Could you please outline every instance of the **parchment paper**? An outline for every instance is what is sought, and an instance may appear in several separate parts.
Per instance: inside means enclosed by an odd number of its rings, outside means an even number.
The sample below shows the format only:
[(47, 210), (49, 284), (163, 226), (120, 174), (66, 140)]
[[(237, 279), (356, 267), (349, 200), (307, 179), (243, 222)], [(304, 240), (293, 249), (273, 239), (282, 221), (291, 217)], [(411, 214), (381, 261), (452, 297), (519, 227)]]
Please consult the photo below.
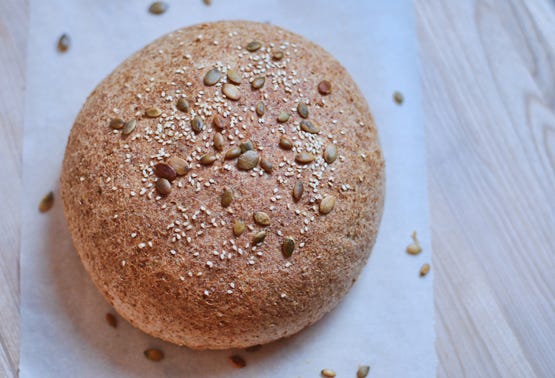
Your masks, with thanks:
[[(313, 0), (235, 1), (215, 0), (209, 8), (201, 0), (171, 1), (167, 14), (155, 17), (147, 12), (149, 1), (99, 0), (95, 1), (31, 0), (24, 141), (24, 191), (21, 263), (21, 377), (161, 377), (319, 377), (321, 368), (333, 368), (340, 377), (354, 377), (358, 366), (365, 363), (371, 366), (370, 377), (428, 377), (435, 374), (436, 358), (434, 348), (432, 273), (423, 279), (418, 276), (420, 265), (431, 260), (428, 218), (427, 178), (425, 167), (425, 147), (420, 106), (416, 37), (410, 1), (321, 1)], [(144, 334), (121, 319), (117, 330), (108, 326), (103, 317), (111, 308), (97, 291), (80, 263), (67, 230), (59, 196), (58, 181), (67, 136), (80, 107), (94, 87), (126, 57), (152, 40), (175, 29), (200, 22), (220, 19), (246, 19), (273, 23), (297, 32), (322, 45), (344, 64), (362, 89), (374, 113), (379, 130), (387, 167), (387, 189), (385, 212), (374, 251), (359, 280), (338, 307), (317, 324), (293, 337), (267, 345), (257, 352), (233, 351), (195, 351), (174, 346)], [(406, 255), (405, 250), (413, 230), (417, 230), (424, 252), (417, 257)], [(46, 215), (37, 211), (38, 202), (49, 190), (55, 190), (56, 204)], [(157, 363), (149, 361), (142, 354), (147, 347), (157, 347), (165, 352), (167, 358)], [(59, 54), (55, 48), (57, 39), (64, 31), (71, 36), (72, 46), (66, 54)], [(237, 352), (248, 362), (244, 369), (233, 368), (226, 358)], [(392, 92), (402, 90), (406, 100), (402, 107), (392, 102)]]

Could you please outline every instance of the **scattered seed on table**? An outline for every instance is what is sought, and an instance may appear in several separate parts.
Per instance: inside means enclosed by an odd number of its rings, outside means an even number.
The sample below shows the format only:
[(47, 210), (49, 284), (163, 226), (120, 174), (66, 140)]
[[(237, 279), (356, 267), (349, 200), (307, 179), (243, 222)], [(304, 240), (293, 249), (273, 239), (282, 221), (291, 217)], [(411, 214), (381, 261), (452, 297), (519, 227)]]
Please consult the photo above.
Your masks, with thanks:
[(123, 128), (125, 124), (125, 123), (122, 119), (118, 118), (115, 118), (111, 120), (109, 125), (111, 129), (119, 130)]
[(404, 101), (404, 97), (402, 93), (397, 91), (395, 91), (393, 95), (393, 98), (396, 104), (401, 105), (402, 105)]
[(168, 8), (168, 4), (162, 1), (156, 1), (151, 4), (148, 9), (150, 13), (156, 15), (160, 15), (166, 12)]
[(423, 264), (419, 272), (421, 277), (423, 277), (427, 275), (429, 273), (430, 269), (430, 264), (426, 263), (424, 264)]
[(54, 195), (52, 191), (51, 191), (45, 195), (41, 200), (39, 204), (39, 211), (42, 213), (49, 211), (52, 207), (54, 203)]
[(336, 201), (335, 197), (330, 195), (324, 197), (320, 203), (319, 209), (320, 213), (324, 215), (330, 213), (333, 208), (334, 208)]
[(236, 367), (239, 368), (243, 368), (247, 365), (246, 362), (241, 356), (237, 355), (232, 355), (234, 356), (229, 357), (230, 362)]
[(323, 95), (329, 95), (332, 91), (332, 87), (331, 83), (327, 80), (322, 80), (318, 85), (318, 91)]
[(331, 369), (324, 369), (321, 371), (321, 375), (324, 377), (328, 378), (332, 378), (336, 377), (336, 373)]
[(116, 317), (111, 313), (106, 313), (105, 318), (106, 322), (112, 327), (115, 328), (117, 328), (118, 322)]
[(144, 351), (144, 354), (146, 358), (152, 361), (157, 362), (161, 361), (164, 357), (164, 353), (161, 350), (153, 348), (149, 348)]
[(417, 238), (416, 231), (414, 231), (411, 235), (413, 241), (414, 242), (407, 246), (406, 251), (407, 253), (412, 255), (416, 255), (422, 252), (422, 249)]
[(357, 378), (366, 378), (370, 370), (370, 366), (366, 365), (359, 366), (359, 367), (357, 371)]
[(57, 44), (57, 48), (59, 52), (66, 52), (69, 48), (71, 44), (71, 42), (70, 38), (68, 34), (64, 33), (59, 38)]
[(203, 82), (206, 86), (212, 86), (214, 85), (220, 80), (221, 76), (221, 72), (217, 69), (212, 69), (208, 71), (204, 77)]

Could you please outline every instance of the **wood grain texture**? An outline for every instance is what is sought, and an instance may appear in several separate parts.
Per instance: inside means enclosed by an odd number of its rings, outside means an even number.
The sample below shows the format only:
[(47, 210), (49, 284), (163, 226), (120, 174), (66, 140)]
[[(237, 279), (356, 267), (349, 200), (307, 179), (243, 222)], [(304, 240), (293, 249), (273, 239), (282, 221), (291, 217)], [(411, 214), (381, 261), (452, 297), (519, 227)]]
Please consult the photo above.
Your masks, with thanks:
[(428, 144), (432, 234), (434, 252), (436, 319), (438, 336), (436, 345), (440, 362), (438, 372), (440, 376), (488, 376), (549, 377), (555, 370), (555, 244), (552, 234), (555, 228), (555, 8), (552, 2), (539, 0), (529, 1), (462, 1), (418, 0), (417, 5), (418, 34), (421, 46), (421, 69)]
[(20, 193), (22, 177), (21, 170), (22, 133), (23, 125), (25, 60), (28, 25), (28, 12), (27, 1), (12, 0), (8, 1), (0, 1), (0, 71), (2, 75), (2, 82), (0, 92), (0, 159), (2, 170), (2, 179), (0, 179), (0, 296), (0, 377), (17, 376), (19, 356), (19, 258), (20, 236)]
[[(555, 370), (555, 243), (552, 234), (555, 228), (555, 4), (549, 0), (501, 0), (463, 1), (415, 0), (418, 30), (424, 109), (428, 141), (428, 163), (434, 256), (437, 350), (439, 357), (438, 375), (453, 377), (550, 377)], [(19, 314), (18, 254), (19, 250), (19, 190), (21, 186), (21, 147), (25, 48), (28, 22), (27, 1), (5, 0), (0, 3), (0, 69), (4, 74), (0, 91), (0, 159), (6, 180), (0, 180), (0, 252), (0, 377), (17, 375)]]

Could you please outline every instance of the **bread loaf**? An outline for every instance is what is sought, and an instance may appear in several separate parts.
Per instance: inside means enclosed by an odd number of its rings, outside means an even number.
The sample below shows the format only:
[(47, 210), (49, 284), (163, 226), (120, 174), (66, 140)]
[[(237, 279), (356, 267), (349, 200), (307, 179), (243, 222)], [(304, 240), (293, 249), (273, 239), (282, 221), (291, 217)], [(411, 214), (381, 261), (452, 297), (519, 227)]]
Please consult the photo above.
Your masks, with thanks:
[(293, 334), (317, 321), (334, 307), (354, 283), (365, 264), (375, 240), (382, 213), (384, 194), (384, 164), (375, 125), (363, 95), (344, 68), (326, 51), (302, 37), (272, 25), (241, 21), (227, 21), (201, 24), (172, 32), (146, 46), (117, 67), (88, 97), (71, 130), (63, 164), (61, 187), (65, 212), (74, 245), (94, 283), (122, 317), (145, 332), (176, 344), (197, 348), (219, 349), (263, 344)]

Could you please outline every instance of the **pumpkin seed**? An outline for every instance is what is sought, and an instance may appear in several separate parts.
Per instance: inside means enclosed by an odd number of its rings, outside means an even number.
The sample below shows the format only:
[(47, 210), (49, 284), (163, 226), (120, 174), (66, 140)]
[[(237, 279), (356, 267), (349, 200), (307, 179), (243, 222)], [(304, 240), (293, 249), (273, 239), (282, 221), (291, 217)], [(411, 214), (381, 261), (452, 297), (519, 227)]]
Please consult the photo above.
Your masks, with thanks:
[(111, 120), (109, 126), (113, 129), (119, 130), (123, 128), (125, 123), (122, 119), (118, 118), (115, 118)]
[(258, 165), (259, 159), (259, 154), (255, 151), (253, 150), (249, 150), (239, 156), (237, 164), (237, 167), (241, 170), (249, 170), (254, 168)]
[(188, 113), (190, 109), (190, 107), (188, 101), (184, 98), (180, 98), (177, 103), (176, 106), (177, 109), (183, 112)]
[(309, 114), (309, 112), (307, 104), (303, 103), (299, 103), (297, 107), (297, 110), (299, 114), (302, 118), (308, 118)]
[(152, 348), (151, 348), (144, 351), (144, 354), (146, 358), (152, 361), (157, 362), (161, 361), (164, 357), (164, 353), (158, 349)]
[(182, 176), (186, 174), (190, 169), (186, 161), (186, 160), (176, 156), (173, 156), (169, 158), (167, 163), (174, 169), (177, 175)]
[(117, 319), (114, 315), (110, 313), (106, 313), (105, 318), (106, 321), (111, 327), (116, 328), (117, 328)]
[(244, 232), (245, 228), (245, 223), (240, 220), (236, 220), (233, 225), (233, 231), (234, 235), (238, 237), (239, 236)]
[(156, 188), (159, 194), (160, 194), (164, 196), (168, 195), (171, 191), (171, 182), (164, 178), (161, 178), (156, 181)]
[(123, 127), (122, 132), (122, 134), (127, 135), (129, 135), (136, 127), (136, 121), (134, 118), (133, 120), (127, 121)]
[(242, 79), (241, 75), (235, 71), (231, 69), (230, 68), (227, 72), (227, 77), (228, 81), (234, 84), (240, 84)]
[(222, 86), (222, 91), (225, 96), (231, 100), (236, 101), (240, 99), (241, 95), (241, 94), (238, 88), (234, 85), (227, 83)]
[(295, 161), (300, 164), (308, 164), (314, 161), (315, 160), (315, 156), (313, 154), (305, 152), (301, 152), (303, 153), (300, 153), (295, 156)]
[(268, 226), (271, 224), (271, 220), (268, 214), (264, 212), (260, 211), (253, 213), (253, 215), (254, 221), (258, 224), (264, 226)]
[(215, 133), (213, 140), (214, 148), (218, 151), (223, 151), (225, 139), (221, 133), (217, 132), (218, 133)]
[(327, 214), (334, 208), (336, 201), (335, 197), (330, 195), (324, 197), (320, 203), (319, 210), (321, 214)]
[(159, 163), (154, 166), (154, 172), (157, 177), (166, 179), (170, 181), (171, 181), (175, 180), (176, 176), (176, 171), (171, 165), (164, 163)]
[(262, 47), (262, 44), (260, 42), (256, 41), (252, 41), (248, 43), (246, 47), (246, 50), (250, 52), (254, 52), (258, 50)]
[(262, 117), (265, 113), (265, 105), (262, 101), (258, 103), (255, 108), (256, 114), (260, 117)]
[(366, 365), (359, 366), (359, 367), (357, 371), (357, 378), (366, 378), (370, 370), (370, 366)]
[(321, 375), (324, 377), (328, 378), (332, 378), (336, 377), (336, 373), (331, 369), (324, 369), (321, 371)]
[(204, 77), (203, 81), (206, 86), (212, 86), (214, 85), (220, 80), (221, 76), (221, 72), (217, 69), (213, 69), (208, 71)]
[(69, 48), (71, 44), (70, 36), (64, 33), (59, 37), (57, 45), (57, 48), (59, 52), (66, 52)]
[(264, 231), (260, 231), (255, 234), (253, 238), (253, 243), (256, 244), (262, 243), (265, 239), (267, 235), (268, 234)]
[(331, 83), (327, 80), (322, 80), (318, 85), (318, 91), (323, 95), (329, 95), (332, 91), (332, 87)]
[(277, 50), (273, 52), (272, 57), (275, 61), (276, 60), (280, 61), (279, 60), (283, 59), (284, 55), (283, 51), (279, 50)]
[(41, 200), (39, 204), (39, 211), (42, 213), (49, 211), (52, 207), (54, 203), (54, 195), (52, 191), (49, 192), (49, 193), (44, 196)]
[(295, 240), (291, 237), (287, 237), (283, 239), (282, 246), (282, 254), (287, 258), (291, 257), (294, 251), (295, 247)]
[(204, 154), (200, 159), (200, 161), (199, 161), (201, 165), (212, 165), (217, 159), (217, 157), (215, 155), (211, 154)]
[(262, 158), (260, 161), (260, 166), (266, 173), (271, 174), (273, 170), (273, 166), (272, 162), (266, 159), (267, 158)]
[(155, 118), (160, 116), (162, 113), (162, 111), (158, 108), (153, 107), (151, 108), (146, 109), (145, 113), (147, 117), (151, 118)]
[(265, 77), (263, 77), (262, 76), (254, 79), (251, 84), (253, 89), (259, 89), (263, 87), (265, 83)]
[(284, 112), (280, 112), (277, 119), (278, 122), (283, 123), (288, 121), (290, 117), (290, 113), (286, 112), (282, 111)]
[(164, 2), (160, 1), (156, 1), (151, 4), (149, 8), (149, 11), (151, 14), (158, 15), (162, 14), (166, 12), (168, 8), (168, 4)]
[(279, 145), (282, 149), (287, 150), (291, 150), (293, 147), (293, 142), (288, 138), (284, 136), (282, 136), (279, 141)]
[(333, 163), (337, 158), (338, 152), (337, 146), (334, 144), (330, 144), (325, 148), (324, 153), (324, 157), (325, 161), (329, 164)]
[(228, 160), (234, 159), (240, 156), (242, 151), (240, 147), (233, 147), (227, 151), (224, 157), (227, 161)]
[(404, 98), (403, 94), (397, 91), (395, 91), (393, 95), (393, 98), (395, 102), (399, 105), (400, 105), (404, 102)]
[(237, 355), (234, 355), (230, 357), (230, 360), (235, 367), (239, 368), (243, 368), (247, 365), (246, 362), (241, 356)]
[(212, 124), (216, 129), (221, 131), (222, 130), (225, 128), (225, 122), (222, 118), (217, 115), (216, 114), (213, 118)]
[(420, 270), (420, 276), (423, 277), (427, 275), (429, 273), (430, 269), (430, 265), (427, 263), (425, 264), (423, 264)]
[(191, 120), (191, 127), (194, 132), (198, 134), (204, 130), (205, 126), (202, 120), (198, 115)]
[(247, 151), (254, 150), (254, 145), (251, 140), (247, 140), (247, 141), (240, 143), (239, 147), (240, 147), (242, 153), (244, 153)]
[(233, 193), (231, 190), (227, 189), (223, 192), (221, 199), (221, 204), (224, 208), (229, 206), (232, 202), (234, 198)]
[(318, 127), (308, 120), (302, 120), (300, 123), (301, 130), (313, 134), (318, 134), (320, 131), (319, 127)]
[(303, 194), (304, 190), (304, 187), (302, 181), (297, 181), (294, 185), (292, 192), (292, 195), (295, 202), (298, 202), (301, 198)]

